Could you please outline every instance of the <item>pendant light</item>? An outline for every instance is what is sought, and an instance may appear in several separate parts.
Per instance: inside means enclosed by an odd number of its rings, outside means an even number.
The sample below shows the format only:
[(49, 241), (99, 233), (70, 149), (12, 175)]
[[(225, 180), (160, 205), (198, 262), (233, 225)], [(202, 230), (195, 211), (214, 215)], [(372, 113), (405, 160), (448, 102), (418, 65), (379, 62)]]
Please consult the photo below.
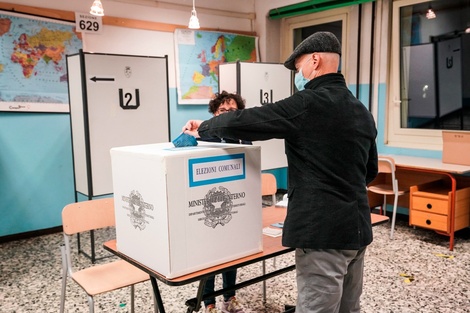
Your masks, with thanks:
[(193, 0), (193, 7), (191, 12), (191, 16), (189, 22), (188, 28), (193, 29), (199, 29), (200, 27), (199, 21), (197, 15), (195, 7), (195, 0)]
[(432, 19), (436, 18), (436, 14), (435, 13), (431, 6), (431, 5), (430, 3), (428, 9), (426, 13), (426, 18), (428, 19)]
[(100, 0), (94, 0), (94, 1), (90, 9), (90, 14), (97, 16), (104, 16), (104, 12), (102, 4)]

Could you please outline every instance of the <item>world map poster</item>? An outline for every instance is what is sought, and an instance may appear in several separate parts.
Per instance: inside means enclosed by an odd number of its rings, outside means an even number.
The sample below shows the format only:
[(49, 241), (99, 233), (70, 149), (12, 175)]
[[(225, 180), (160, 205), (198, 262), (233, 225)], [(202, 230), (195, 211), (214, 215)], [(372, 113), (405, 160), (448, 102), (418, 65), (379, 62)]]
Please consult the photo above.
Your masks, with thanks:
[(48, 19), (0, 11), (0, 111), (35, 112), (69, 112), (66, 59), (66, 55), (78, 53), (82, 46), (81, 34), (75, 32), (75, 24)]
[(250, 36), (227, 33), (186, 29), (175, 29), (175, 42), (177, 77), (178, 104), (208, 104), (213, 95), (218, 92), (218, 64), (240, 61), (251, 62), (255, 62), (259, 61), (258, 45), (258, 38), (254, 36)]

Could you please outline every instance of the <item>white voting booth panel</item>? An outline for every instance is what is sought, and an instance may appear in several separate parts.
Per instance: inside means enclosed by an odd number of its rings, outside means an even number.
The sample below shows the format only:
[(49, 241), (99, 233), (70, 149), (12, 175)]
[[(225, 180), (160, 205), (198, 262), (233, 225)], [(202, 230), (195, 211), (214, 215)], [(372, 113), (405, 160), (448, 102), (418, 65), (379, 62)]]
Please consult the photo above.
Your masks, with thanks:
[[(246, 108), (260, 106), (280, 100), (288, 97), (292, 94), (291, 87), (291, 71), (284, 67), (283, 64), (271, 63), (262, 63), (237, 62), (233, 63), (227, 63), (219, 65), (219, 91), (235, 92), (242, 96), (246, 102)], [(284, 140), (274, 139), (264, 141), (257, 141), (252, 143), (261, 147), (261, 168), (263, 170), (287, 167), (287, 159), (285, 153)]]
[(235, 145), (201, 142), (198, 146), (186, 148), (174, 148), (171, 143), (119, 147), (111, 149), (115, 207), (117, 249), (170, 279), (262, 251), (262, 213), (260, 177), (260, 147), (248, 145)]
[(76, 191), (90, 197), (113, 193), (112, 182), (111, 162), (109, 152), (112, 147), (163, 142), (169, 142), (168, 86), (167, 71), (167, 57), (155, 57), (86, 53), (82, 52), (67, 57), (73, 150)]

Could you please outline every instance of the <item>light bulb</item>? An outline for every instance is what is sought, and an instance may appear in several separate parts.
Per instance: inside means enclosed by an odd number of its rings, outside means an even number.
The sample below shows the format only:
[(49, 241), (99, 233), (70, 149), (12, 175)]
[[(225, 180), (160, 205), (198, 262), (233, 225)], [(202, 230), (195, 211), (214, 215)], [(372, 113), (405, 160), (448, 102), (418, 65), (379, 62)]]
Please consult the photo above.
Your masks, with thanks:
[(435, 13), (432, 9), (433, 8), (429, 8), (426, 14), (426, 18), (428, 19), (432, 19), (436, 18), (436, 14)]
[(94, 1), (91, 8), (90, 9), (90, 14), (98, 16), (104, 16), (104, 12), (103, 7), (100, 0), (94, 0)]
[(191, 13), (190, 21), (189, 22), (189, 26), (187, 26), (191, 29), (199, 29), (200, 27), (199, 21), (197, 15), (196, 11), (193, 7), (193, 9)]

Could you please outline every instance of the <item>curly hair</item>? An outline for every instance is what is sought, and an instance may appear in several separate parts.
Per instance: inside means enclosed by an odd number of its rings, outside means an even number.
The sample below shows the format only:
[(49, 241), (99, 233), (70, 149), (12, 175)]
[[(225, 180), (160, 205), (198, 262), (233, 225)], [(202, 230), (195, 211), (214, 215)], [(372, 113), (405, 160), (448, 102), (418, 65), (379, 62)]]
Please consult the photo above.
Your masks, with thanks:
[(215, 114), (217, 111), (220, 105), (232, 99), (236, 102), (238, 110), (241, 110), (245, 108), (245, 100), (239, 95), (235, 93), (229, 93), (226, 91), (222, 91), (220, 92), (215, 94), (213, 98), (210, 100), (208, 109), (209, 113)]

